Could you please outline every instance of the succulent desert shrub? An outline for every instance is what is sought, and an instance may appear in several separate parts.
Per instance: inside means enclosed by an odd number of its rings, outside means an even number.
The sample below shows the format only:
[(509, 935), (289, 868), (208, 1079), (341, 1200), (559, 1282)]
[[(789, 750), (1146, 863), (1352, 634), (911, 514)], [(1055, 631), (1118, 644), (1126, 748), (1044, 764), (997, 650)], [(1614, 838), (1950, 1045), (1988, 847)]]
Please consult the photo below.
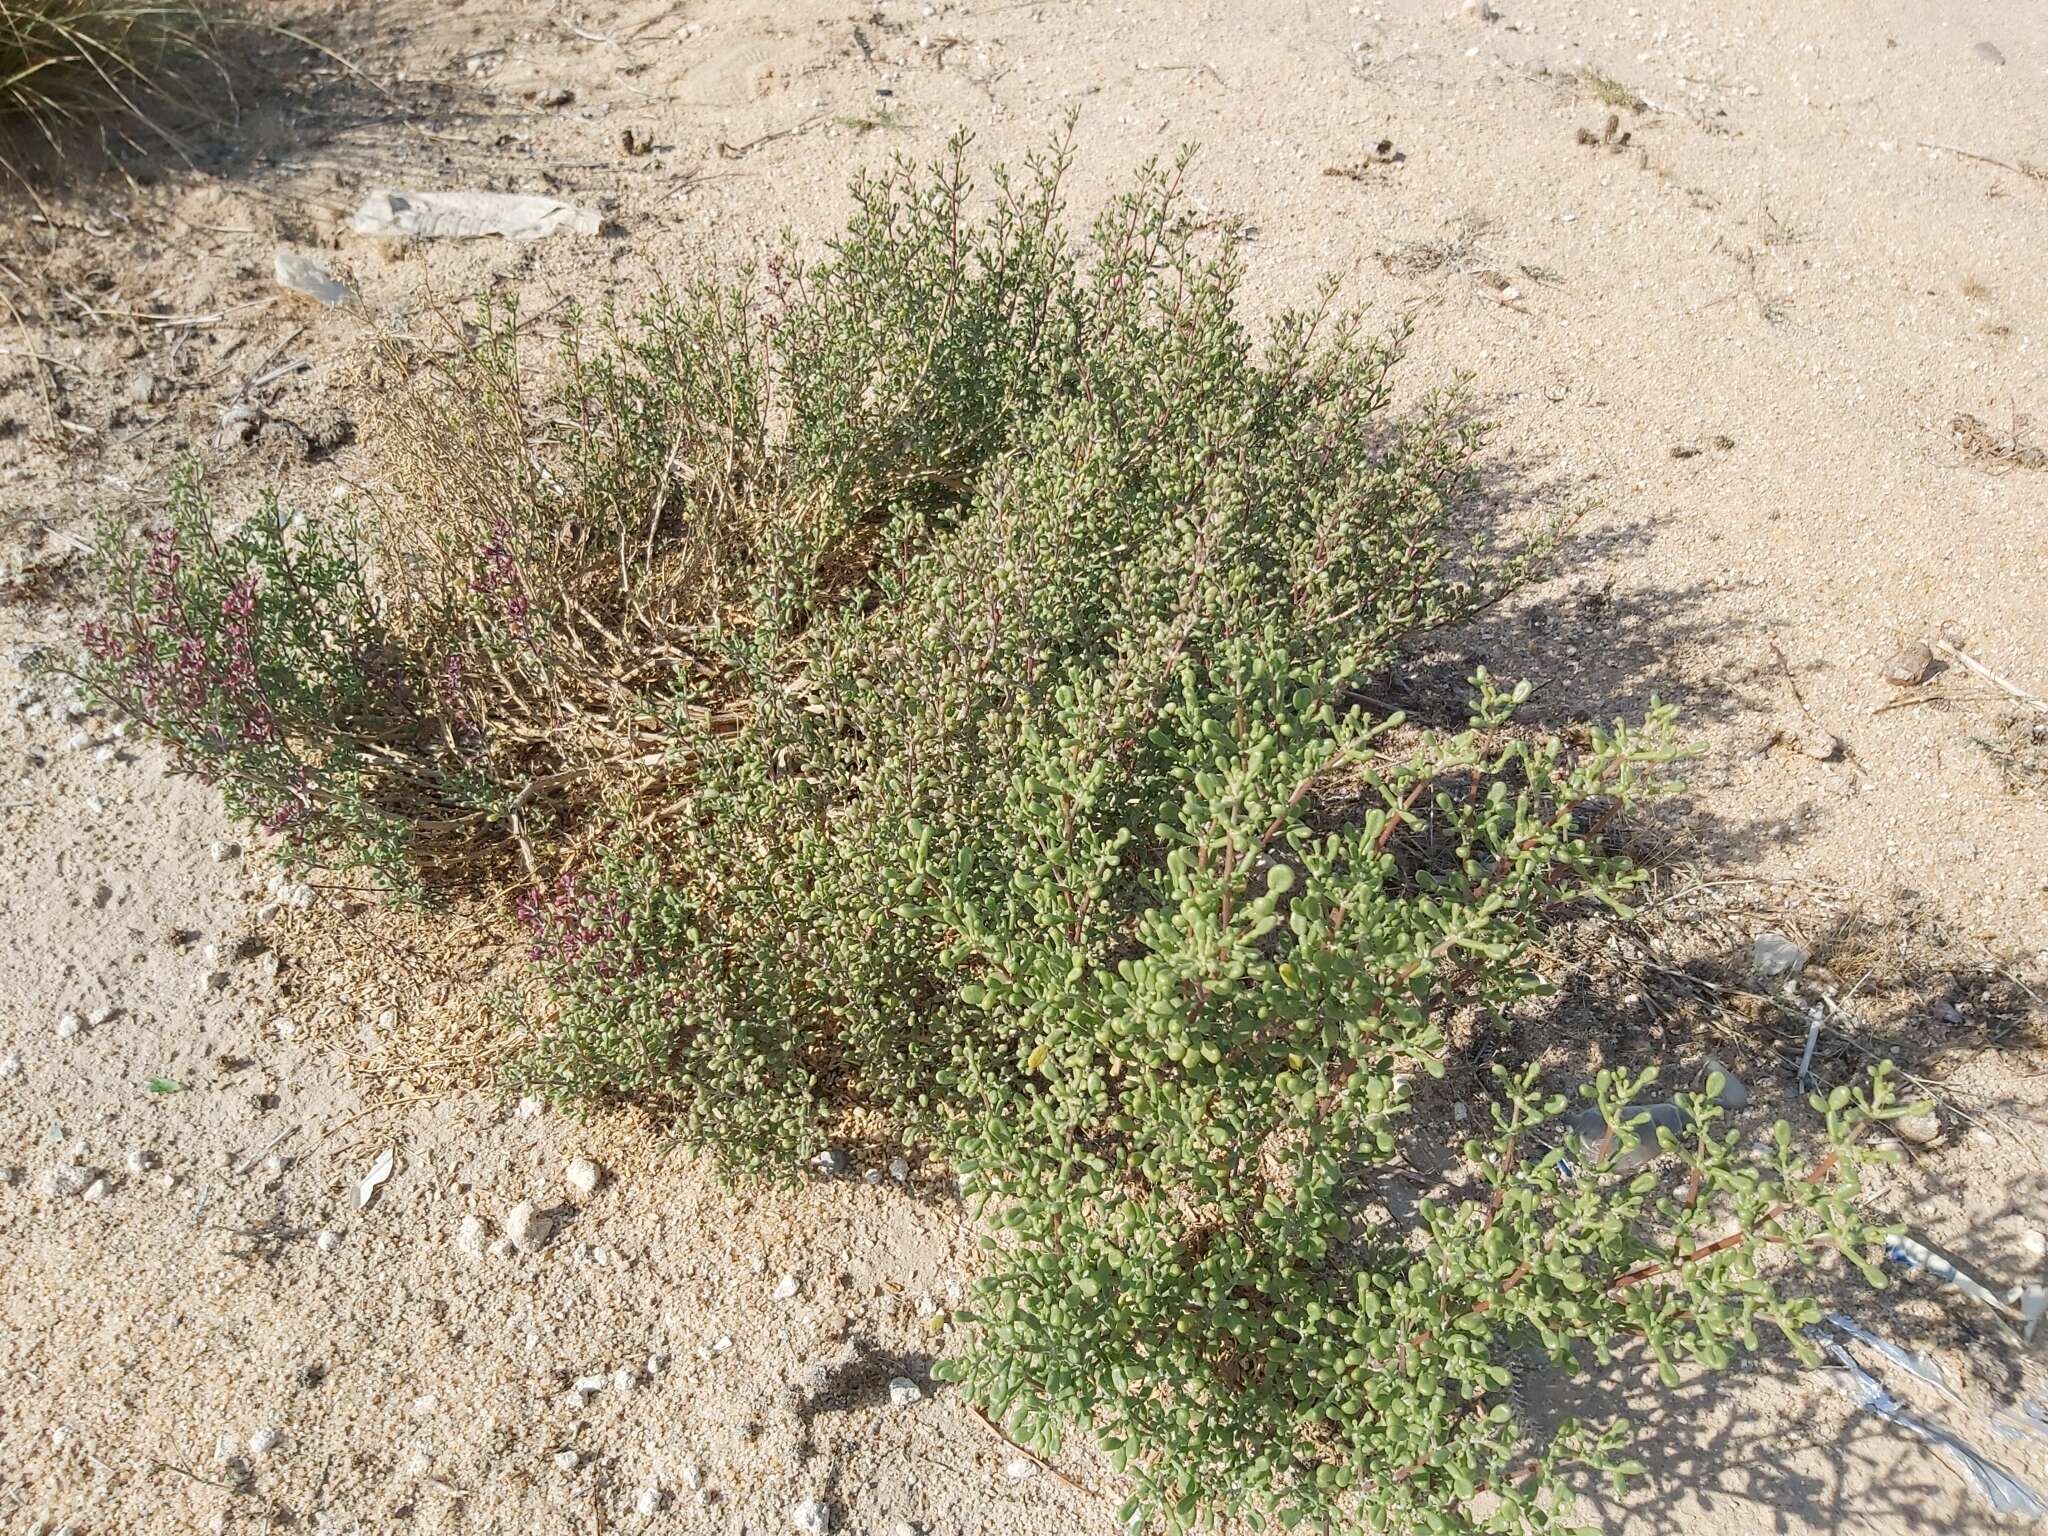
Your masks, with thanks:
[[(635, 321), (576, 326), (547, 383), (535, 383), (512, 314), (486, 309), (470, 342), (418, 376), (385, 427), (412, 494), (364, 530), (372, 556), (321, 565), (322, 617), (244, 692), (149, 694), (185, 646), (233, 682), (245, 591), (259, 615), (332, 536), (268, 521), (258, 541), (214, 545), (194, 502), (115, 590), (133, 617), (88, 669), (262, 815), (278, 770), (242, 749), (230, 724), (262, 705), (298, 754), (358, 780), (398, 759), (432, 788), (418, 804), (364, 791), (333, 805), (525, 852), (537, 871), (517, 903), (559, 1007), (522, 1082), (576, 1102), (622, 1095), (663, 1107), (733, 1174), (789, 1177), (833, 1135), (915, 1141), (956, 1171), (990, 1223), (989, 1260), (943, 1372), (1036, 1448), (1092, 1433), (1132, 1481), (1131, 1515), (1180, 1531), (1225, 1515), (1317, 1528), (1527, 1531), (1569, 1524), (1575, 1468), (1626, 1476), (1625, 1430), (1567, 1424), (1538, 1440), (1515, 1409), (1513, 1355), (1533, 1347), (1570, 1368), (1638, 1341), (1666, 1372), (1813, 1319), (1778, 1276), (1833, 1249), (1862, 1264), (1872, 1231), (1855, 1207), (1866, 1126), (1893, 1112), (1884, 1076), (1822, 1102), (1817, 1152), (1786, 1128), (1761, 1152), (1743, 1149), (1708, 1096), (1649, 1170), (1620, 1172), (1644, 1081), (1605, 1074), (1586, 1091), (1615, 1131), (1593, 1159), (1570, 1160), (1560, 1097), (1504, 1072), (1445, 1198), (1400, 1221), (1374, 1211), (1416, 1117), (1415, 1082), (1443, 1071), (1453, 1036), (1541, 996), (1545, 933), (1594, 910), (1622, 914), (1639, 876), (1609, 833), (1665, 782), (1676, 749), (1669, 709), (1566, 745), (1514, 727), (1520, 700), (1479, 675), (1468, 728), (1425, 732), (1369, 704), (1366, 685), (1422, 634), (1469, 618), (1529, 572), (1460, 525), (1481, 442), (1451, 398), (1392, 402), (1401, 333), (1371, 333), (1321, 298), (1255, 332), (1239, 318), (1240, 250), (1186, 217), (1175, 167), (1149, 173), (1076, 243), (1060, 210), (1061, 151), (977, 205), (959, 148), (933, 172), (862, 181), (849, 229), (817, 263), (785, 250), (755, 281), (679, 290)], [(149, 559), (220, 548), (197, 601), (161, 609)], [(379, 867), (429, 851), (399, 827)], [(364, 721), (391, 728), (365, 763)]]

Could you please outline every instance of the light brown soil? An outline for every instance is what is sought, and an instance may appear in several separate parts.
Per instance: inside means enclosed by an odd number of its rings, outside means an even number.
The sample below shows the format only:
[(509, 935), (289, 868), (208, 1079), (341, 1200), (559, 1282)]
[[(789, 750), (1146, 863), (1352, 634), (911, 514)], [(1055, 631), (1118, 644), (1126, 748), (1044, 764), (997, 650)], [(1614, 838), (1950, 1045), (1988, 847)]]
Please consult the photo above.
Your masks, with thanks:
[[(176, 455), (198, 451), (231, 506), (275, 482), (308, 503), (349, 482), (375, 495), (373, 443), (306, 458), (291, 434), (225, 453), (205, 444), (246, 380), (303, 361), (253, 394), (318, 440), (355, 412), (368, 339), (486, 287), (544, 319), (564, 299), (628, 301), (655, 277), (762, 253), (785, 225), (815, 243), (844, 216), (851, 173), (973, 127), (982, 159), (1019, 159), (1079, 110), (1072, 205), (1084, 214), (1146, 157), (1199, 141), (1193, 193), (1208, 212), (1247, 220), (1255, 303), (1300, 301), (1326, 271), (1379, 313), (1414, 312), (1413, 389), (1465, 372), (1497, 430), (1490, 511), (1582, 514), (1556, 579), (1415, 663), (1418, 691), (1483, 665), (1539, 683), (1533, 717), (1561, 722), (1676, 699), (1706, 746), (1676, 831), (1706, 877), (1762, 878), (1754, 924), (1787, 905), (1766, 894), (1824, 880), (1860, 913), (1830, 964), (1885, 1040), (1938, 1050), (1947, 1138), (1884, 1178), (1875, 1196), (2001, 1284), (2041, 1275), (2048, 1070), (2028, 1016), (2048, 987), (2048, 801), (2009, 768), (2031, 712), (1959, 665), (1907, 692), (1882, 677), (1898, 646), (1956, 625), (1969, 653), (2022, 690), (2048, 694), (2048, 478), (2023, 457), (2048, 398), (2048, 181), (2021, 167), (2048, 165), (2048, 34), (2028, 4), (1504, 3), (1493, 23), (1446, 3), (629, 4), (405, 3), (280, 13), (318, 30), (350, 67), (279, 45), (240, 83), (241, 124), (136, 176), (58, 176), (0, 218), (0, 640), (9, 695), (25, 648), (60, 640), (87, 609), (74, 555), (96, 508), (145, 520)], [(949, 1393), (891, 1408), (885, 1386), (944, 1347), (930, 1320), (969, 1269), (975, 1228), (942, 1174), (729, 1195), (635, 1120), (525, 1116), (487, 1090), (422, 1097), (371, 1069), (402, 1058), (434, 1086), (475, 1068), (421, 1060), (425, 1041), (468, 1059), (492, 950), (452, 964), (446, 995), (406, 984), (332, 889), (310, 915), (258, 921), (267, 873), (257, 853), (208, 856), (229, 829), (216, 798), (138, 747), (96, 762), (108, 722), (67, 720), (51, 690), (42, 715), (6, 712), (0, 898), (12, 944), (0, 984), (0, 1164), (21, 1176), (0, 1190), (0, 1526), (81, 1531), (777, 1531), (814, 1494), (853, 1532), (1116, 1532), (1115, 1479), (1077, 1449), (1051, 1474), (1011, 1479), (1012, 1451)], [(1782, 1352), (1662, 1393), (1635, 1362), (1575, 1396), (1647, 1422), (1649, 1477), (1585, 1515), (1607, 1529), (1683, 1533), (1975, 1530), (1997, 1525), (1939, 1456), (1846, 1403)], [(1996, 1440), (1985, 1414), (2040, 1388), (2038, 1368), (1967, 1303), (1922, 1283), (1893, 1300), (1838, 1288), (1866, 1321), (1941, 1357), (1969, 1403), (1945, 1406), (1886, 1369), (1891, 1387), (2045, 1489), (2048, 1442)], [(379, 244), (347, 233), (348, 211), (378, 186), (538, 191), (600, 208), (615, 232), (535, 243)], [(469, 1258), (454, 1241), (466, 1213), (498, 1226), (520, 1199), (556, 1210), (562, 1230), (536, 1254)], [(361, 309), (322, 311), (271, 283), (278, 242), (313, 250), (362, 294)], [(1796, 1100), (1791, 1048), (1763, 1032), (1729, 1043), (1766, 1104)], [(60, 1162), (107, 1172), (101, 1199), (48, 1197), (40, 1182)], [(624, 1368), (641, 1379), (571, 1405), (574, 1378)], [(354, 1182), (389, 1147), (397, 1170), (361, 1210)], [(587, 1201), (561, 1180), (578, 1153), (608, 1170)], [(1642, 97), (1640, 113), (1597, 99), (1588, 66)], [(173, 381), (168, 400), (129, 399), (138, 371)], [(1605, 1049), (1628, 1058), (1632, 1014), (1614, 1014)], [(61, 1013), (118, 1012), (60, 1041)]]

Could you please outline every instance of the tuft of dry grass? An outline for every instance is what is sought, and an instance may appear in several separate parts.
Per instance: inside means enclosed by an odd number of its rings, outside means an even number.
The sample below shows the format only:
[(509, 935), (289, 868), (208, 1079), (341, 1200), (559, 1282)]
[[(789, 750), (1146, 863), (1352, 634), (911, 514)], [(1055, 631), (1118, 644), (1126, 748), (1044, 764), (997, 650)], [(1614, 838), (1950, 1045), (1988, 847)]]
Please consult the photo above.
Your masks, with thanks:
[(164, 102), (201, 104), (219, 76), (215, 10), (171, 0), (0, 0), (0, 121), (26, 121), (47, 136), (62, 127), (124, 118), (155, 128), (151, 113)]

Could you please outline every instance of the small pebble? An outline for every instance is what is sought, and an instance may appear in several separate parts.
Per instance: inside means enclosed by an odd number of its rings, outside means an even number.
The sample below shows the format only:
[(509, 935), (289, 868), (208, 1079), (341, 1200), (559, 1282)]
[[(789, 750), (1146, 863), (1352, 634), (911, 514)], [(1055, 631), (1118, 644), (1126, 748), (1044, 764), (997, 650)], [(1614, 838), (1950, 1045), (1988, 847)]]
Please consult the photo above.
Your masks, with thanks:
[(816, 1165), (821, 1171), (834, 1176), (843, 1174), (848, 1170), (849, 1162), (846, 1152), (833, 1148), (819, 1154), (815, 1161)]
[(464, 1217), (459, 1225), (453, 1244), (462, 1255), (473, 1259), (481, 1259), (485, 1252), (487, 1237), (485, 1226), (481, 1218), (473, 1213)]
[(2002, 51), (1994, 44), (1988, 41), (1979, 41), (1972, 45), (1972, 53), (1983, 61), (1997, 67), (2002, 67), (2006, 61)]
[(702, 1470), (694, 1463), (687, 1463), (678, 1471), (678, 1478), (689, 1491), (697, 1491), (702, 1485)]
[(565, 1181), (571, 1190), (580, 1197), (587, 1198), (594, 1193), (602, 1177), (600, 1170), (592, 1161), (579, 1157), (569, 1162), (565, 1174)]
[(220, 1463), (225, 1463), (232, 1459), (239, 1451), (239, 1438), (231, 1433), (223, 1433), (217, 1436), (215, 1451), (215, 1460)]
[(554, 1454), (553, 1460), (556, 1467), (563, 1472), (573, 1472), (580, 1465), (580, 1456), (577, 1450), (566, 1448)]
[(337, 1249), (339, 1242), (338, 1236), (330, 1230), (323, 1230), (316, 1236), (316, 1247), (322, 1253), (332, 1253)]
[(22, 1063), (19, 1054), (11, 1052), (0, 1058), (0, 1080), (10, 1079), (19, 1075), (22, 1070)]
[(891, 1159), (888, 1170), (891, 1177), (899, 1182), (906, 1182), (910, 1173), (910, 1168), (906, 1159), (899, 1155)]
[(921, 1529), (910, 1521), (898, 1521), (891, 1528), (891, 1536), (922, 1536)]
[(537, 1248), (546, 1242), (553, 1230), (553, 1219), (538, 1211), (531, 1202), (520, 1202), (508, 1212), (504, 1222), (504, 1231), (518, 1250), (527, 1251)]
[(924, 1394), (917, 1382), (910, 1378), (899, 1376), (889, 1382), (889, 1397), (892, 1405), (899, 1407), (909, 1406), (921, 1400)]
[(220, 840), (213, 840), (209, 846), (209, 854), (212, 861), (217, 864), (225, 862), (238, 855), (239, 849), (233, 844)]
[(107, 1023), (114, 1017), (116, 1009), (109, 1005), (102, 1005), (87, 1015), (87, 1022), (89, 1026), (97, 1028)]
[(883, 1177), (881, 1170), (871, 1168), (864, 1171), (862, 1181), (871, 1186), (879, 1185), (882, 1181)]
[(282, 1432), (276, 1428), (267, 1426), (258, 1430), (249, 1437), (248, 1448), (252, 1455), (261, 1456), (268, 1454), (279, 1446), (282, 1440)]
[(1884, 674), (1886, 682), (1898, 687), (1913, 687), (1924, 681), (1933, 669), (1934, 657), (1930, 647), (1921, 641), (1901, 647), (1887, 662)]
[(612, 1373), (609, 1379), (611, 1388), (618, 1393), (630, 1391), (638, 1384), (638, 1377), (631, 1368), (620, 1368)]
[(93, 1180), (84, 1191), (82, 1197), (85, 1201), (96, 1203), (102, 1201), (108, 1192), (108, 1187), (103, 1177)]
[(2022, 1234), (2022, 1246), (2029, 1256), (2038, 1259), (2048, 1256), (2048, 1234), (2038, 1230), (2029, 1230)]
[(659, 1488), (651, 1486), (642, 1489), (638, 1495), (635, 1504), (636, 1512), (642, 1516), (652, 1516), (659, 1512), (663, 1504), (663, 1494)]
[(572, 1391), (581, 1394), (594, 1394), (604, 1389), (609, 1383), (610, 1377), (602, 1372), (578, 1377), (572, 1384)]
[(84, 1194), (95, 1181), (92, 1171), (72, 1164), (59, 1164), (45, 1171), (42, 1182), (43, 1193), (54, 1198), (75, 1198)]
[(806, 1536), (827, 1536), (833, 1527), (834, 1520), (832, 1508), (823, 1501), (814, 1497), (807, 1497), (798, 1502), (791, 1510), (791, 1523), (793, 1528)]
[(539, 1097), (529, 1095), (519, 1099), (516, 1113), (519, 1118), (526, 1119), (538, 1116), (544, 1108), (544, 1103)]
[(777, 1281), (771, 1292), (771, 1299), (778, 1301), (785, 1301), (797, 1296), (800, 1287), (797, 1278), (792, 1274), (784, 1274)]
[(1937, 1115), (1931, 1112), (1901, 1116), (1889, 1122), (1890, 1127), (1895, 1134), (1907, 1142), (1922, 1146), (1930, 1145), (1940, 1140), (1942, 1135), (1942, 1125)]
[(79, 1034), (83, 1026), (83, 1022), (80, 1016), (74, 1012), (67, 1011), (60, 1016), (56, 1023), (55, 1030), (57, 1039), (67, 1041), (73, 1039)]
[(1040, 1469), (1037, 1463), (1022, 1456), (1011, 1459), (1007, 1464), (1005, 1470), (1007, 1476), (1014, 1480), (1025, 1480), (1036, 1476)]
[(487, 1251), (492, 1258), (501, 1259), (508, 1257), (514, 1250), (514, 1245), (508, 1237), (501, 1236), (492, 1241)]

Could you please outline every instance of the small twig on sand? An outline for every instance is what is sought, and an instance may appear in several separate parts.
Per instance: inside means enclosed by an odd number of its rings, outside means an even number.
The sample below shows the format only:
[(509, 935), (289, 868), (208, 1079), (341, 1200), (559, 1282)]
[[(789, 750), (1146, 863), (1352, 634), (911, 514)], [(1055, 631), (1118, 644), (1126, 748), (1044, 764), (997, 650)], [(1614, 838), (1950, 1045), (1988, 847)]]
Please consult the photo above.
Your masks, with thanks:
[(1947, 153), (1963, 158), (1996, 166), (2035, 180), (2048, 181), (2048, 170), (2025, 161), (2014, 163), (1955, 146), (1929, 141), (1917, 141), (1919, 147)]
[(967, 1408), (992, 1434), (1037, 1466), (1074, 1490), (1095, 1497), (1100, 1497), (1093, 1490), (1075, 1481), (1043, 1458), (1010, 1438), (978, 1406), (968, 1403)]
[(822, 116), (814, 116), (799, 122), (791, 127), (765, 134), (739, 145), (733, 145), (722, 140), (717, 143), (717, 152), (725, 159), (740, 159), (754, 149), (781, 139), (801, 134), (822, 120)]
[(2027, 691), (1983, 665), (1959, 647), (1944, 640), (1935, 640), (1931, 647), (1935, 652), (1954, 661), (1977, 676), (1999, 688), (2019, 703), (2043, 713), (2048, 713), (2048, 701)]

